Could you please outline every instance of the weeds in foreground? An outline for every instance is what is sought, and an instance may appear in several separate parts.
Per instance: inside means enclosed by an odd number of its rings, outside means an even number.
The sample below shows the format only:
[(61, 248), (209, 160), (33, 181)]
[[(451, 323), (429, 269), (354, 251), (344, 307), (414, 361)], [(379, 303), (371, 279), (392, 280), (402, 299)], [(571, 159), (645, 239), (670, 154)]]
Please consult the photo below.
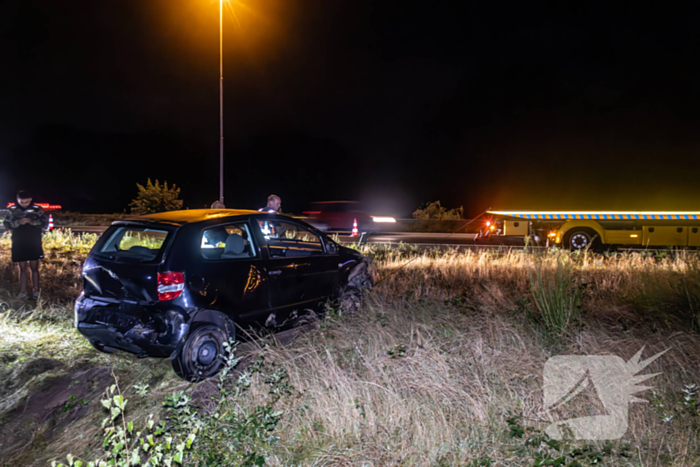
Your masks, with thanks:
[[(266, 457), (278, 438), (273, 433), (285, 412), (274, 407), (282, 398), (294, 394), (294, 389), (289, 383), (286, 371), (282, 368), (270, 369), (264, 362), (262, 356), (247, 370), (235, 376), (232, 372), (242, 359), (234, 356), (235, 343), (226, 343), (227, 354), (224, 368), (219, 375), (218, 394), (210, 411), (205, 408), (195, 408), (190, 395), (185, 392), (179, 391), (167, 396), (162, 403), (166, 414), (158, 423), (150, 413), (143, 422), (143, 427), (139, 431), (135, 419), (128, 420), (126, 411), (128, 400), (123, 397), (118, 378), (112, 374), (115, 382), (106, 391), (101, 403), (108, 413), (102, 422), (103, 432), (103, 456), (93, 461), (82, 461), (69, 453), (66, 464), (53, 461), (51, 467), (128, 467), (133, 466), (154, 467), (180, 465), (191, 463), (198, 465), (219, 465), (248, 467), (263, 466), (266, 462)], [(256, 384), (268, 386), (268, 397), (259, 404), (247, 407), (241, 403)], [(146, 393), (144, 384), (134, 388), (140, 394)]]
[(633, 450), (628, 444), (622, 444), (617, 447), (612, 443), (606, 443), (601, 448), (591, 444), (578, 442), (572, 439), (556, 440), (551, 438), (539, 429), (522, 424), (522, 417), (516, 417), (507, 418), (509, 437), (518, 442), (511, 449), (518, 457), (529, 460), (533, 467), (547, 466), (578, 467), (597, 465), (604, 465), (606, 460), (611, 460), (615, 458), (631, 458)]
[(684, 386), (680, 394), (669, 393), (665, 395), (656, 390), (652, 390), (651, 396), (651, 400), (653, 407), (664, 423), (671, 424), (679, 424), (684, 425), (689, 424), (693, 431), (700, 431), (700, 406), (698, 400), (698, 388), (696, 384), (692, 383)]

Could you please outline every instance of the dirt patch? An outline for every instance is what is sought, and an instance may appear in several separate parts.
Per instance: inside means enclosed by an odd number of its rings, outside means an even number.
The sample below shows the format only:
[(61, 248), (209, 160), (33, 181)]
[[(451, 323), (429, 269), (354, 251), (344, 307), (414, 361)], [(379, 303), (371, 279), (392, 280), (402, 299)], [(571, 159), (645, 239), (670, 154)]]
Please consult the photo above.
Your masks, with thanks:
[[(34, 451), (41, 445), (49, 442), (57, 433), (61, 433), (67, 426), (86, 415), (92, 407), (98, 406), (104, 387), (110, 384), (112, 378), (108, 367), (99, 367), (70, 373), (53, 378), (46, 378), (40, 389), (34, 392), (3, 418), (3, 423), (0, 427), (0, 457), (8, 461), (21, 459), (22, 454), (28, 450)], [(48, 359), (38, 359), (22, 371), (40, 371), (58, 367)]]
[(22, 368), (14, 379), (21, 381), (25, 381), (30, 379), (33, 377), (64, 366), (64, 363), (56, 359), (42, 358), (38, 358), (28, 363)]
[(8, 353), (0, 353), (0, 364), (4, 365), (8, 365), (13, 362), (17, 360), (18, 356), (16, 354)]

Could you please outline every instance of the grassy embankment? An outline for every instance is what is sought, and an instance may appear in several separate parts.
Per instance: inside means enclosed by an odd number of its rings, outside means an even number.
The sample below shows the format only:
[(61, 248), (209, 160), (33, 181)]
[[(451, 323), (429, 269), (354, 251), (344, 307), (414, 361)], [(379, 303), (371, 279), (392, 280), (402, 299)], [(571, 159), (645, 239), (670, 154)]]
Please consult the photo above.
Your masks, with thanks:
[[(228, 395), (230, 412), (246, 414), (229, 433), (245, 433), (269, 465), (431, 465), (534, 465), (537, 459), (565, 457), (568, 465), (576, 459), (583, 466), (601, 458), (604, 465), (700, 465), (699, 415), (692, 384), (700, 383), (700, 337), (697, 332), (700, 303), (700, 261), (695, 254), (666, 252), (602, 255), (508, 251), (422, 253), (396, 249), (372, 251), (380, 281), (359, 314), (342, 317), (332, 312), (317, 329), (282, 347), (269, 337), (259, 341), (266, 366), (285, 369), (292, 389), (274, 404), (282, 412), (265, 442), (251, 435), (255, 411), (269, 396), (259, 373), (250, 376), (250, 390)], [(212, 382), (192, 386), (175, 378), (166, 360), (138, 359), (127, 354), (103, 355), (93, 350), (71, 327), (71, 300), (78, 294), (80, 263), (94, 237), (79, 238), (53, 233), (46, 238), (47, 258), (43, 265), (43, 297), (36, 307), (12, 299), (18, 288), (9, 263), (8, 240), (0, 240), (0, 265), (2, 272), (0, 331), (0, 465), (45, 465), (70, 453), (87, 461), (102, 452), (103, 391), (118, 377), (121, 391), (128, 400), (125, 418), (141, 424), (149, 412), (162, 417), (164, 398), (183, 390), (193, 398), (201, 420), (207, 420), (208, 395), (219, 394)], [(543, 410), (543, 366), (551, 355), (618, 355), (627, 361), (645, 345), (643, 358), (670, 349), (642, 373), (664, 372), (647, 382), (656, 389), (638, 394), (652, 403), (630, 405), (628, 430), (620, 441), (537, 444), (538, 431), (550, 424)], [(203, 465), (204, 448), (241, 449), (226, 441), (200, 436), (185, 457), (185, 465)], [(596, 410), (594, 396), (564, 408), (563, 418), (589, 415)], [(557, 321), (557, 311), (570, 311), (569, 323)]]
[(111, 225), (113, 221), (131, 217), (134, 215), (117, 213), (113, 214), (86, 214), (74, 212), (53, 212), (54, 222), (56, 227), (69, 226), (107, 226)]

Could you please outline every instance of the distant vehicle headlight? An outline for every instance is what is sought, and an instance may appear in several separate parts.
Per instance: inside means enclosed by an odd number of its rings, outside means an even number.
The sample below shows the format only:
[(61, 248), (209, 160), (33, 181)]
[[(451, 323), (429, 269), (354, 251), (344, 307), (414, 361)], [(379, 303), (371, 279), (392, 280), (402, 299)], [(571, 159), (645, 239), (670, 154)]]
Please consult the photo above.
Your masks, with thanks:
[(395, 218), (391, 217), (372, 217), (373, 221), (377, 223), (396, 223), (396, 222)]

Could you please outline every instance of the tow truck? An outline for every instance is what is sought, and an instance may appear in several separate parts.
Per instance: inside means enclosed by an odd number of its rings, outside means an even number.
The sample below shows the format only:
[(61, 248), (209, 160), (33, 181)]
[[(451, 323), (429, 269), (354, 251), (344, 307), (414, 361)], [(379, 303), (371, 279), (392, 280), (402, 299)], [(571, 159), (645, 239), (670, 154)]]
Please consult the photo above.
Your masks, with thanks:
[(592, 249), (598, 250), (613, 246), (634, 247), (700, 247), (700, 211), (687, 212), (675, 211), (652, 212), (640, 211), (532, 211), (510, 210), (488, 210), (485, 225), (478, 235), (479, 239), (498, 236), (513, 237), (521, 236), (531, 238), (536, 244), (544, 246), (557, 246), (574, 250)]

